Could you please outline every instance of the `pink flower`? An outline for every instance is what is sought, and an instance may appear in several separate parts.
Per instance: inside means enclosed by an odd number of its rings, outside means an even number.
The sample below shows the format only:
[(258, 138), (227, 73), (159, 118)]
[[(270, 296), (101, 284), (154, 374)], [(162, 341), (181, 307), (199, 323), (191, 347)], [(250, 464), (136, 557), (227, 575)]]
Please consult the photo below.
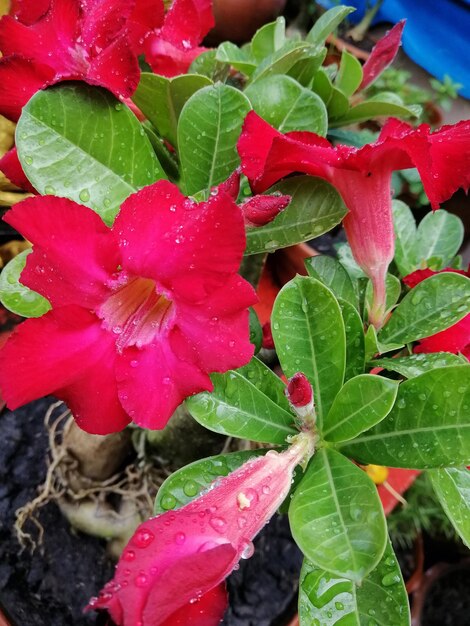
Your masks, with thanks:
[(310, 437), (300, 435), (296, 444), (282, 454), (270, 450), (266, 455), (249, 461), (227, 477), (219, 479), (210, 490), (179, 510), (166, 512), (142, 524), (131, 539), (121, 557), (113, 580), (105, 586), (99, 598), (92, 599), (88, 608), (107, 609), (117, 626), (210, 626), (219, 624), (227, 604), (224, 588), (224, 579), (232, 572), (240, 558), (248, 558), (254, 551), (252, 540), (272, 516), (288, 494), (295, 466), (311, 453)]
[(170, 77), (186, 72), (194, 59), (207, 49), (198, 46), (215, 23), (212, 8), (212, 0), (174, 0), (174, 1), (165, 17), (164, 24), (145, 40), (145, 51), (146, 59), (155, 73)]
[[(414, 353), (430, 353), (443, 351), (456, 354), (461, 353), (468, 359), (470, 359), (470, 313), (458, 322), (452, 326), (434, 335), (421, 339), (418, 345), (414, 349)], [(470, 277), (470, 272), (466, 271), (449, 268), (439, 271), (434, 271), (428, 268), (421, 270), (417, 270), (405, 277), (403, 281), (408, 287), (413, 288), (425, 279), (442, 272), (452, 272), (461, 274)]]
[[(137, 87), (140, 77), (135, 41), (158, 26), (163, 18), (163, 0), (50, 0), (49, 4), (41, 1), (37, 7), (30, 1), (20, 4), (15, 16), (4, 16), (0, 21), (0, 48), (4, 56), (0, 61), (0, 113), (13, 120), (17, 120), (24, 105), (37, 91), (49, 85), (65, 80), (80, 80), (107, 88), (119, 98), (129, 97)], [(143, 9), (147, 10), (144, 24)]]
[(249, 340), (249, 308), (256, 300), (255, 291), (237, 273), (245, 246), (245, 231), (241, 212), (231, 198), (222, 192), (200, 205), (184, 197), (174, 184), (160, 181), (129, 196), (110, 230), (92, 210), (66, 199), (48, 196), (27, 199), (8, 212), (4, 219), (34, 244), (21, 277), (21, 282), (49, 299), (53, 309), (40, 318), (27, 320), (19, 326), (0, 353), (0, 386), (7, 404), (12, 408), (51, 393), (66, 401), (83, 430), (101, 434), (121, 430), (131, 419), (143, 427), (162, 428), (184, 398), (200, 391), (213, 389), (208, 372), (221, 372), (247, 364), (254, 352)]
[(456, 190), (461, 187), (467, 190), (470, 183), (470, 121), (465, 121), (452, 126), (446, 126), (433, 133), (424, 124), (415, 129), (403, 122), (391, 118), (384, 127), (376, 143), (358, 149), (342, 145), (334, 147), (325, 139), (309, 132), (294, 132), (283, 135), (253, 112), (247, 115), (238, 146), (243, 168), (255, 192), (262, 192), (280, 179), (294, 172), (301, 172), (326, 179), (336, 187), (349, 211), (344, 220), (344, 225), (355, 259), (372, 281), (374, 289), (374, 299), (369, 315), (370, 322), (380, 327), (385, 313), (385, 278), (388, 267), (394, 255), (394, 235), (391, 204), (391, 174), (395, 170), (417, 167), (430, 202), (435, 209)]

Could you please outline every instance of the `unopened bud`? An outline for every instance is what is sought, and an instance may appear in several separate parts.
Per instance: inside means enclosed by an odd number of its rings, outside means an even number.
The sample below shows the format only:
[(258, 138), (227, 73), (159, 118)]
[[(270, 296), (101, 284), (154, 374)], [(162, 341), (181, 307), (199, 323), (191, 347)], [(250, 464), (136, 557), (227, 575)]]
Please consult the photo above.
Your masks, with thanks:
[(291, 405), (299, 417), (305, 420), (308, 417), (315, 419), (313, 391), (312, 387), (306, 376), (303, 373), (299, 372), (288, 380), (288, 384), (286, 388), (285, 393)]
[(291, 196), (281, 195), (277, 196), (273, 195), (256, 195), (241, 205), (240, 206), (247, 226), (256, 227), (265, 225), (272, 221), (281, 211), (287, 207), (291, 200)]

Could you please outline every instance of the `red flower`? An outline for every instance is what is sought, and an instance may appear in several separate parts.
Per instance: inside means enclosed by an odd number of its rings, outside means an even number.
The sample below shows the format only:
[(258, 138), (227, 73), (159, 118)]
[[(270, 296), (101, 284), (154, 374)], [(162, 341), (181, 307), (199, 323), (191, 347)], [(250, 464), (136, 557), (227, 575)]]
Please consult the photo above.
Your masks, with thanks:
[(206, 49), (199, 46), (204, 37), (215, 24), (212, 9), (212, 0), (174, 0), (174, 1), (165, 17), (164, 24), (145, 40), (145, 51), (146, 59), (155, 73), (170, 77), (186, 72), (194, 59)]
[(368, 318), (377, 326), (381, 325), (385, 311), (385, 277), (388, 266), (394, 255), (394, 235), (391, 206), (391, 174), (395, 170), (418, 167), (425, 190), (434, 209), (460, 187), (467, 189), (470, 184), (470, 121), (465, 121), (452, 126), (446, 126), (431, 135), (429, 126), (423, 125), (415, 129), (405, 123), (392, 119), (384, 126), (376, 143), (358, 149), (346, 146), (333, 147), (327, 140), (312, 133), (294, 132), (282, 135), (255, 113), (251, 111), (247, 116), (238, 146), (243, 169), (255, 191), (262, 192), (280, 179), (294, 172), (302, 172), (325, 179), (334, 185), (341, 195), (349, 211), (344, 220), (344, 225), (355, 259), (370, 278), (374, 287), (374, 301)]
[(200, 205), (184, 197), (174, 184), (160, 181), (130, 196), (124, 203), (113, 227), (109, 229), (92, 210), (65, 199), (48, 196), (27, 199), (10, 210), (5, 219), (35, 245), (21, 276), (22, 283), (49, 299), (53, 309), (40, 318), (28, 320), (21, 324), (0, 353), (0, 386), (8, 405), (13, 408), (51, 392), (66, 402), (85, 431), (102, 434), (122, 429), (131, 419), (143, 427), (162, 428), (184, 398), (199, 391), (213, 389), (208, 372), (220, 372), (246, 364), (254, 352), (249, 340), (248, 307), (256, 301), (255, 291), (237, 273), (245, 246), (244, 218), (232, 199), (222, 192)]
[(103, 86), (120, 98), (129, 97), (135, 90), (141, 77), (137, 57), (136, 41), (161, 24), (163, 17), (163, 0), (51, 0), (35, 5), (30, 1), (19, 4), (13, 16), (4, 16), (0, 21), (0, 48), (4, 56), (0, 61), (0, 113), (13, 120), (17, 120), (24, 105), (37, 91), (49, 85), (65, 80), (83, 80), (89, 84)]
[(117, 626), (210, 626), (219, 624), (227, 604), (223, 581), (231, 572), (241, 558), (248, 558), (254, 551), (252, 540), (275, 512), (289, 492), (294, 469), (310, 451), (309, 438), (303, 437), (288, 450), (280, 454), (274, 451), (250, 461), (228, 476), (217, 480), (214, 487), (191, 503), (176, 511), (169, 511), (142, 524), (131, 539), (121, 557), (113, 580), (105, 586), (99, 598), (92, 598), (88, 608), (107, 609)]
[[(418, 345), (414, 349), (415, 353), (449, 352), (454, 354), (461, 353), (470, 361), (470, 313), (458, 322), (452, 326), (434, 335), (421, 339)], [(403, 281), (408, 287), (413, 288), (422, 281), (429, 277), (442, 272), (452, 272), (461, 274), (470, 277), (470, 272), (466, 271), (449, 268), (439, 271), (434, 271), (428, 268), (421, 270), (417, 270), (404, 278)]]

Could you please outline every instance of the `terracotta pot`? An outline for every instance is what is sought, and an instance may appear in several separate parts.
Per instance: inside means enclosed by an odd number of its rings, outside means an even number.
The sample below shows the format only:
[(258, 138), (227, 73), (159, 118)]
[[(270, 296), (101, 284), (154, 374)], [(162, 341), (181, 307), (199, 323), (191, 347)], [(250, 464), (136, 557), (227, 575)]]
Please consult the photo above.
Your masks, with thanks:
[(287, 0), (213, 0), (213, 8), (216, 24), (215, 28), (210, 32), (207, 38), (207, 43), (213, 45), (228, 40), (240, 43), (249, 41), (258, 28), (264, 24), (274, 20), (281, 12), (285, 6)]

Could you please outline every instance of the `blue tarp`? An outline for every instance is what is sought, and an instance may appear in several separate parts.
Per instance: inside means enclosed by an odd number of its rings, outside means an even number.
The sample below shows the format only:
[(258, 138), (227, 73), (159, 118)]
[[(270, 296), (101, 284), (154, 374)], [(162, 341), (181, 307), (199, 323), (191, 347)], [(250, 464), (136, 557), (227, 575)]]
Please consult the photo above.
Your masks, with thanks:
[[(403, 47), (408, 56), (416, 63), (441, 81), (447, 73), (453, 81), (463, 85), (458, 94), (470, 98), (470, 0), (385, 0), (373, 23), (386, 22), (395, 23), (404, 18), (408, 20), (403, 35)], [(318, 3), (327, 8), (343, 4), (356, 7), (357, 11), (349, 16), (350, 21), (357, 22), (363, 17), (365, 8), (368, 4), (366, 0), (351, 0), (340, 3), (336, 0), (318, 0)]]

